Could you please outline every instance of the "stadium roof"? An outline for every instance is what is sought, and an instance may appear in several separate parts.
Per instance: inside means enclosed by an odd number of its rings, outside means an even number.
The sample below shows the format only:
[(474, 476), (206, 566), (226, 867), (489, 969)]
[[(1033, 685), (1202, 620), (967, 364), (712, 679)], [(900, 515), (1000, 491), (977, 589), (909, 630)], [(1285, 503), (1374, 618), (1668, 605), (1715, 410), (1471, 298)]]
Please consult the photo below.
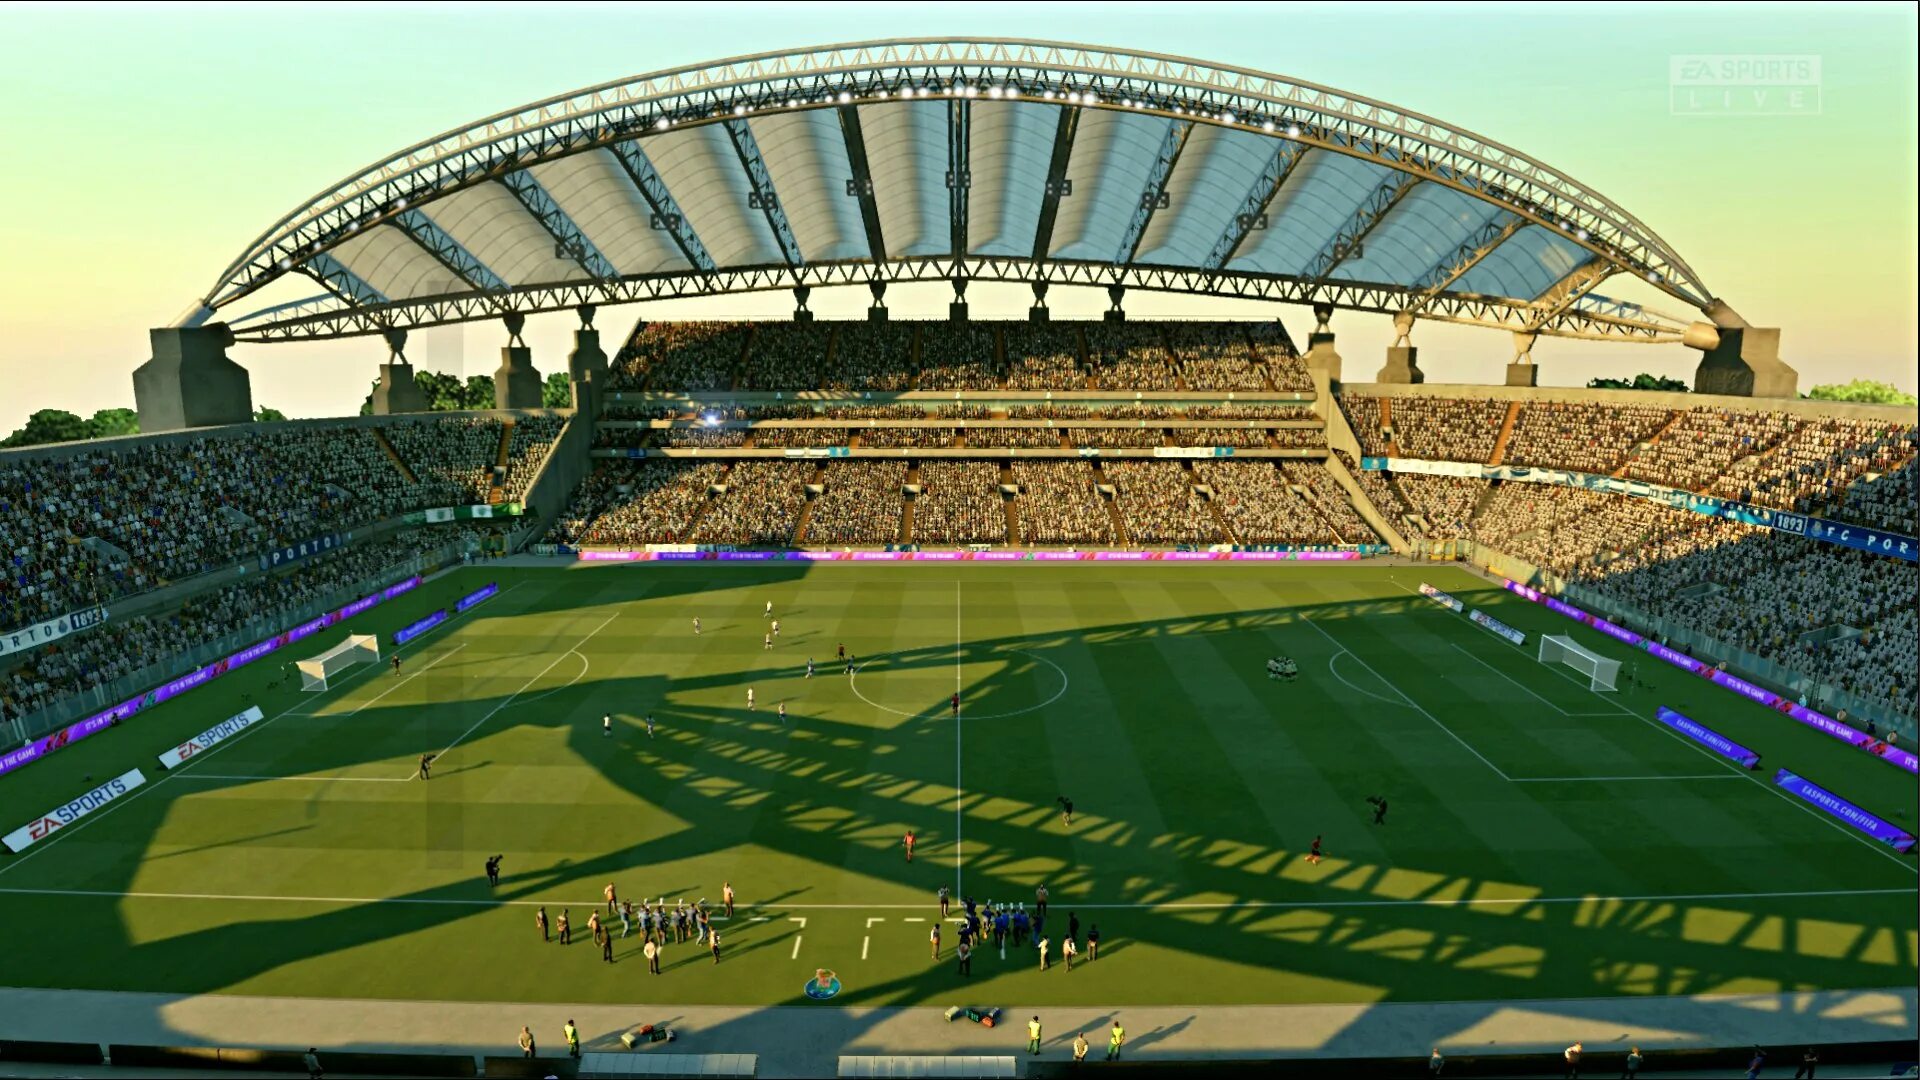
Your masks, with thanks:
[[(1678, 341), (1685, 322), (1593, 291), (1606, 278), (1630, 274), (1696, 310), (1715, 305), (1698, 275), (1650, 229), (1612, 201), (1519, 151), (1385, 103), (1269, 74), (1155, 54), (1031, 40), (888, 40), (750, 56), (603, 84), (497, 115), (406, 149), (332, 186), (270, 226), (235, 259), (177, 325), (227, 321), (241, 341), (336, 337), (594, 304), (805, 286), (954, 279), (1094, 285), (1271, 299), (1565, 336), (1646, 341)], [(258, 311), (243, 301), (265, 285), (296, 272), (318, 282), (324, 294)]]

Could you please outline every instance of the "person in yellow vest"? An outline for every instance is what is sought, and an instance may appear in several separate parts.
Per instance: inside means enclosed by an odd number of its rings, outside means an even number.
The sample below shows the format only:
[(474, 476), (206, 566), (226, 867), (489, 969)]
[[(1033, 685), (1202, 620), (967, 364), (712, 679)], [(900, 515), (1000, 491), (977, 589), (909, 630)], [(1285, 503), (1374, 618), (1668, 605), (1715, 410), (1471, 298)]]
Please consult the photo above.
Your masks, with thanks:
[(578, 1030), (570, 1017), (564, 1027), (564, 1033), (569, 1049), (569, 1055), (577, 1060), (581, 1054)]
[(1110, 1043), (1106, 1060), (1111, 1061), (1118, 1060), (1120, 1056), (1125, 1037), (1125, 1029), (1117, 1018), (1112, 1025), (1110, 1036)]
[(1042, 1026), (1037, 1014), (1030, 1019), (1028, 1026), (1029, 1041), (1027, 1050), (1031, 1054), (1038, 1054), (1042, 1036)]

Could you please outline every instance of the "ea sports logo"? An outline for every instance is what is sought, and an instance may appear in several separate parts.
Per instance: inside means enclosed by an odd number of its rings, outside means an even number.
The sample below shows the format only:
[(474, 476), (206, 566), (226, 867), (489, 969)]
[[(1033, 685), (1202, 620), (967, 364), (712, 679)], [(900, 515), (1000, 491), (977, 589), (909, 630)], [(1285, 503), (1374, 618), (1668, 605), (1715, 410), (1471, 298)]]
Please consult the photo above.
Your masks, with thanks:
[(190, 741), (176, 748), (176, 755), (183, 760), (192, 756), (200, 748), (196, 742)]
[(62, 826), (62, 822), (50, 817), (44, 817), (29, 826), (29, 834), (34, 841), (45, 837)]

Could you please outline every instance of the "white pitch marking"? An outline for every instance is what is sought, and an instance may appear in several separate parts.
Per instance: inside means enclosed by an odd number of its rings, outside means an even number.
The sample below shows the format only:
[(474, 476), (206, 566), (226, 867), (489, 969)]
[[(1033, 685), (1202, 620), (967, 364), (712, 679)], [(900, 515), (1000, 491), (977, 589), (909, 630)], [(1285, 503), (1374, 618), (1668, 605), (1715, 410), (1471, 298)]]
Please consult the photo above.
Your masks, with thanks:
[(429, 670), (441, 660), (466, 647), (468, 643), (462, 642), (453, 649), (412, 673), (404, 677), (384, 691), (343, 715), (350, 718), (358, 714)]
[[(797, 960), (801, 945), (803, 935), (797, 933), (794, 940), (791, 959)], [(788, 921), (795, 922), (799, 924), (801, 931), (805, 928), (807, 921), (806, 917), (789, 917)]]
[[(0, 875), (16, 868), (82, 828), (94, 824), (171, 780), (186, 775), (186, 771), (212, 755), (235, 745), (247, 735), (256, 732), (276, 720), (294, 713), (303, 706), (296, 705), (244, 730), (232, 738), (198, 754), (151, 785), (147, 785), (124, 800), (117, 801), (99, 814), (91, 816), (60, 832), (46, 843), (0, 867)], [(371, 665), (348, 673), (338, 684), (338, 689), (344, 689), (349, 682), (377, 669)], [(504, 595), (526, 583), (522, 580), (498, 594)], [(429, 635), (442, 627), (453, 625), (452, 619), (427, 631)], [(336, 687), (330, 686), (319, 693), (323, 695), (331, 692)], [(430, 666), (456, 649), (448, 652), (426, 666)], [(427, 635), (423, 635), (409, 645), (425, 640)], [(396, 647), (396, 653), (407, 646)], [(303, 713), (299, 715), (315, 715)]]
[(1460, 745), (1503, 779), (1510, 780), (1510, 776), (1489, 760), (1470, 744), (1395, 685), (1383, 677), (1362, 658), (1347, 648), (1310, 618), (1302, 616), (1300, 620), (1313, 628), (1337, 648), (1351, 656), (1367, 671), (1384, 685), (1392, 689), (1400, 698), (1456, 741)]
[(604, 628), (620, 616), (616, 611), (578, 642), (572, 649), (558, 655), (540, 672), (528, 679), (523, 686), (491, 709), (436, 755), (436, 759), (447, 754), (475, 730), (499, 712), (513, 703), (526, 688), (542, 677), (568, 655), (573, 655)]
[(400, 783), (406, 781), (397, 778), (325, 776), (315, 775), (285, 776), (259, 776), (194, 773), (182, 775), (182, 779), (197, 780), (270, 781), (293, 781), (326, 782), (330, 781)]
[(885, 917), (869, 917), (866, 921), (866, 926), (869, 930), (875, 923), (886, 921)]
[(922, 917), (907, 917), (902, 920), (903, 922), (918, 923), (924, 923), (926, 920)]
[(1456, 643), (1450, 643), (1453, 648), (1500, 677), (1564, 717), (1571, 715), (1565, 709), (1542, 696), (1471, 651)]
[(1586, 776), (1547, 778), (1510, 778), (1509, 782), (1518, 783), (1613, 782), (1719, 780), (1738, 779), (1736, 774), (1709, 774), (1662, 776)]
[[(1567, 904), (1601, 902), (1689, 902), (1912, 895), (1913, 886), (1898, 888), (1690, 894), (1584, 895), (1496, 898), (1367, 899), (1308, 901), (1256, 901), (1121, 903), (1075, 903), (1076, 909), (1103, 910), (1167, 910), (1312, 909), (1331, 907), (1456, 907)], [(0, 887), (0, 895), (33, 895), (123, 899), (147, 899), (338, 904), (392, 904), (461, 907), (529, 907), (561, 905), (590, 908), (605, 901), (601, 898), (567, 901), (556, 899), (505, 900), (408, 897), (363, 897), (224, 894)], [(836, 910), (913, 909), (921, 905), (897, 904), (833, 904), (779, 905), (785, 909)], [(805, 917), (788, 917), (805, 929)], [(962, 923), (966, 920), (954, 916), (946, 921)]]

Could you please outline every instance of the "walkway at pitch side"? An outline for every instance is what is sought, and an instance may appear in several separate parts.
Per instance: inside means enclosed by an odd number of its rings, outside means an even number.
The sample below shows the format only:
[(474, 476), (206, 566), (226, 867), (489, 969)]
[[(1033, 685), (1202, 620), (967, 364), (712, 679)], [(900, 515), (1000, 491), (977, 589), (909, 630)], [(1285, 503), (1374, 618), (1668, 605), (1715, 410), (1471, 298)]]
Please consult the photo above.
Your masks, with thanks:
[(964, 1020), (947, 1023), (938, 1008), (837, 1007), (829, 1004), (762, 1008), (662, 1005), (574, 1005), (397, 1001), (135, 993), (0, 988), (0, 1038), (153, 1045), (198, 1045), (512, 1055), (521, 1025), (531, 1026), (545, 1053), (564, 1052), (561, 1025), (575, 1019), (587, 1050), (619, 1050), (618, 1035), (641, 1023), (668, 1023), (679, 1035), (663, 1053), (758, 1053), (761, 1076), (832, 1076), (840, 1055), (1024, 1054), (1026, 1018), (1038, 1012), (1047, 1032), (1043, 1057), (1065, 1059), (1075, 1032), (1084, 1031), (1100, 1054), (1114, 1018), (1127, 1027), (1127, 1057), (1141, 1059), (1245, 1058), (1314, 1056), (1423, 1057), (1436, 1046), (1451, 1054), (1556, 1051), (1577, 1040), (1593, 1054), (1637, 1045), (1649, 1049), (1913, 1039), (1920, 1030), (1920, 992), (1904, 989), (1769, 994), (1371, 1005), (1152, 1007), (1003, 1007), (1003, 1024), (990, 1030)]

